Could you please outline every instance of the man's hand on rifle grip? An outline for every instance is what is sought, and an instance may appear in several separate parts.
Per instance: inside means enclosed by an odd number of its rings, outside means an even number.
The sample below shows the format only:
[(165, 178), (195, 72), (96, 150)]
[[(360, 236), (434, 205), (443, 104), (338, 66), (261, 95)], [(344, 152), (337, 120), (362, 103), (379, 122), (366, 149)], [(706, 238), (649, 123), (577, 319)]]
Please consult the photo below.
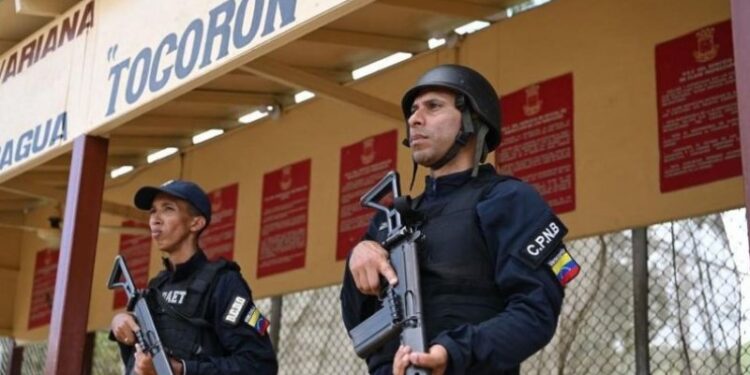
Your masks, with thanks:
[[(138, 375), (158, 375), (154, 367), (152, 355), (143, 351), (143, 349), (140, 344), (136, 344), (135, 346), (136, 350), (135, 355), (134, 373)], [(183, 362), (169, 356), (170, 365), (174, 375), (180, 375), (184, 374)]]
[(409, 346), (401, 345), (394, 356), (393, 367), (393, 375), (401, 375), (405, 374), (407, 368), (410, 364), (431, 370), (432, 375), (443, 375), (446, 371), (448, 360), (448, 354), (446, 349), (441, 345), (437, 344), (431, 346), (428, 353), (418, 353), (412, 352)]
[(111, 330), (117, 340), (123, 344), (133, 346), (136, 342), (134, 333), (140, 329), (131, 313), (123, 312), (115, 315), (111, 323)]
[(378, 296), (381, 294), (381, 289), (380, 276), (382, 275), (387, 280), (390, 285), (395, 285), (398, 281), (397, 276), (388, 259), (388, 253), (378, 242), (366, 240), (358, 243), (353, 249), (349, 262), (349, 267), (358, 290), (364, 294)]

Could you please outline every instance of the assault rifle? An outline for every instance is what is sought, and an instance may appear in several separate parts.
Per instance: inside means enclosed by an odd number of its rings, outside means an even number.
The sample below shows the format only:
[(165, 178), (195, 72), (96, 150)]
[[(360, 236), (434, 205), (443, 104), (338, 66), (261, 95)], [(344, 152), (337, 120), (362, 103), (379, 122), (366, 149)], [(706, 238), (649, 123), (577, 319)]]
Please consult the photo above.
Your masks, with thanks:
[[(389, 252), (389, 260), (396, 273), (398, 280), (396, 285), (386, 287), (385, 292), (381, 297), (382, 307), (370, 317), (355, 327), (349, 332), (356, 354), (362, 358), (366, 358), (400, 333), (401, 344), (410, 346), (413, 352), (425, 352), (425, 339), (420, 287), (417, 242), (424, 236), (415, 226), (419, 214), (411, 209), (411, 200), (409, 196), (402, 197), (400, 191), (399, 174), (392, 170), (359, 200), (363, 206), (374, 208), (385, 213), (388, 230), (387, 239), (380, 244)], [(406, 371), (406, 375), (430, 375), (430, 370), (410, 365)], [(393, 205), (390, 209), (379, 202), (390, 193), (393, 198)]]
[[(170, 363), (160, 339), (146, 300), (144, 294), (136, 289), (129, 271), (124, 259), (118, 255), (115, 259), (114, 266), (108, 284), (108, 289), (123, 288), (128, 299), (127, 311), (134, 312), (135, 318), (140, 330), (135, 332), (137, 342), (142, 347), (144, 352), (151, 354), (153, 362), (157, 375), (173, 375)], [(123, 281), (119, 281), (122, 277)]]

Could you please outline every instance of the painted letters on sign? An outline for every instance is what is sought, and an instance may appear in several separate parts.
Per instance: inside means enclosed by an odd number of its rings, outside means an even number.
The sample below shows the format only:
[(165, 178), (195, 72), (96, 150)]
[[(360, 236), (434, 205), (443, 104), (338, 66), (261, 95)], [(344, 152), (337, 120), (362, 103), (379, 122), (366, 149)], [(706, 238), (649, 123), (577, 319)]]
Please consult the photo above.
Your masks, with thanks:
[[(31, 160), (53, 152), (61, 153), (74, 137), (80, 133), (79, 129), (83, 124), (81, 111), (77, 110), (77, 104), (88, 100), (89, 92), (82, 96), (82, 88), (90, 89), (91, 67), (84, 62), (94, 47), (91, 36), (97, 31), (94, 27), (99, 1), (86, 0), (80, 2), (0, 56), (0, 116), (2, 129), (0, 133), (0, 178), (6, 173), (20, 168)], [(88, 76), (81, 76), (85, 70)]]
[(0, 86), (10, 79), (23, 73), (24, 69), (29, 69), (37, 63), (58, 49), (82, 35), (88, 29), (93, 28), (94, 22), (94, 0), (87, 3), (82, 9), (77, 9), (67, 14), (46, 27), (43, 32), (38, 32), (36, 37), (29, 39), (0, 58)]
[(67, 113), (63, 112), (56, 116), (38, 124), (23, 133), (15, 139), (8, 139), (4, 141), (0, 137), (0, 168), (0, 172), (7, 168), (47, 149), (67, 140)]
[[(116, 127), (130, 113), (144, 106), (160, 104), (189, 89), (191, 82), (214, 78), (270, 51), (287, 42), (292, 33), (319, 20), (332, 19), (367, 5), (375, 0), (219, 0), (187, 2), (176, 0), (83, 0), (0, 56), (0, 112), (2, 116), (2, 130), (0, 134), (0, 183), (32, 166), (32, 161), (61, 154), (69, 149), (72, 140), (81, 135), (94, 133), (98, 129)], [(64, 128), (53, 129), (60, 124), (65, 124)], [(48, 120), (53, 128), (47, 130)]]
[[(182, 80), (191, 75), (194, 71), (204, 69), (216, 61), (222, 60), (230, 54), (230, 50), (240, 50), (252, 43), (258, 37), (263, 37), (274, 32), (278, 28), (283, 28), (296, 20), (297, 0), (227, 0), (210, 10), (206, 16), (193, 19), (184, 29), (164, 35), (159, 44), (144, 47), (134, 55), (118, 60), (111, 66), (108, 76), (110, 88), (106, 115), (111, 116), (118, 111), (117, 103), (123, 100), (129, 105), (136, 103), (146, 91), (153, 93), (159, 92), (173, 80)], [(111, 53), (116, 54), (116, 47)]]

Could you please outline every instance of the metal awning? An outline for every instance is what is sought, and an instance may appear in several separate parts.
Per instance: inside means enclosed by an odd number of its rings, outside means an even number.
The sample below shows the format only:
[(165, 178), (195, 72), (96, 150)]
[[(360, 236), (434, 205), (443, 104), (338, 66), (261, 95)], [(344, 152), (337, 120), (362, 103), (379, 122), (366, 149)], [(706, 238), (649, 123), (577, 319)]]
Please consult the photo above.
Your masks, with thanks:
[[(446, 38), (451, 44), (461, 39), (453, 29), (475, 20), (495, 21), (506, 17), (507, 10), (526, 2), (522, 0), (380, 0), (332, 21), (275, 50), (102, 134), (110, 139), (108, 168), (113, 169), (123, 165), (144, 166), (148, 154), (164, 147), (190, 148), (192, 136), (209, 129), (218, 128), (228, 131), (245, 126), (238, 121), (239, 117), (252, 111), (273, 108), (281, 113), (295, 106), (294, 94), (304, 90), (369, 110), (388, 117), (400, 119), (400, 110), (393, 99), (388, 101), (350, 88), (352, 70), (397, 52), (408, 52), (416, 55), (429, 50), (427, 41), (432, 38)], [(22, 211), (51, 200), (60, 202), (64, 200), (70, 161), (70, 152), (25, 171), (0, 185), (0, 211)], [(14, 5), (20, 1), (0, 0), (0, 55), (53, 19), (47, 16), (63, 11), (49, 4), (65, 3), (66, 9), (79, 3), (75, 1), (20, 0), (26, 6), (17, 13)], [(137, 211), (105, 202), (103, 211), (129, 216), (139, 216)]]

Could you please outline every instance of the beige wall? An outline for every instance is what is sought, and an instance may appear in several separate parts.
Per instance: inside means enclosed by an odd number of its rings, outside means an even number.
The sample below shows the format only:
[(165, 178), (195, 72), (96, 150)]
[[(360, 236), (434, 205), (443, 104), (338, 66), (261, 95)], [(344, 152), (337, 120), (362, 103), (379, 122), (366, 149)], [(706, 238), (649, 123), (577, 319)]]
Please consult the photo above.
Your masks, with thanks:
[(571, 229), (571, 238), (665, 221), (672, 218), (692, 216), (742, 205), (742, 180), (736, 178), (664, 194), (660, 193), (656, 86), (654, 62), (655, 45), (707, 25), (730, 19), (729, 1), (675, 0), (654, 2), (646, 0), (626, 1), (562, 0), (529, 12), (469, 39), (462, 50), (461, 62), (481, 67), (486, 74), (497, 76), (496, 85), (503, 92), (512, 92), (529, 84), (569, 72), (574, 75), (574, 109), (576, 188), (576, 211), (562, 216)]
[[(27, 329), (33, 283), (35, 261), (37, 252), (51, 246), (34, 233), (24, 231), (21, 235), (20, 270), (17, 281), (17, 287), (15, 291), (15, 307), (13, 317), (13, 328), (14, 336), (21, 341), (26, 340), (42, 340), (46, 339), (48, 330), (46, 326), (30, 330)], [(49, 228), (47, 217), (60, 214), (54, 207), (42, 207), (31, 211), (26, 217), (24, 225)], [(18, 335), (19, 331), (25, 333), (22, 335)]]
[[(0, 228), (0, 287), (3, 291), (0, 306), (0, 335), (8, 335), (12, 334), (14, 309), (16, 305), (15, 300), (19, 270), (19, 261), (23, 232), (19, 230)], [(0, 222), (11, 224), (23, 224), (25, 216), (21, 213), (0, 212)]]
[[(561, 216), (571, 230), (569, 239), (706, 213), (742, 205), (742, 180), (735, 178), (665, 194), (659, 193), (658, 135), (655, 92), (654, 45), (709, 24), (729, 18), (729, 4), (725, 1), (681, 0), (646, 1), (561, 0), (492, 26), (461, 41), (459, 49), (429, 52), (384, 73), (357, 83), (356, 88), (397, 103), (405, 89), (422, 72), (438, 63), (457, 62), (473, 66), (489, 77), (501, 94), (568, 72), (574, 73), (575, 113), (576, 210)], [(345, 104), (318, 98), (285, 112), (279, 121), (268, 120), (248, 126), (186, 152), (182, 172), (176, 157), (109, 185), (105, 198), (131, 205), (133, 192), (143, 184), (156, 184), (179, 176), (199, 182), (208, 190), (239, 182), (239, 199), (235, 255), (257, 298), (341, 282), (343, 262), (335, 262), (335, 252), (340, 148), (363, 138), (397, 128), (403, 137), (403, 124)], [(259, 279), (255, 277), (258, 242), (262, 178), (265, 173), (310, 157), (312, 163), (306, 268)], [(117, 236), (101, 236), (97, 257), (89, 329), (106, 327), (111, 317), (111, 293), (105, 286), (117, 248)], [(24, 236), (14, 315), (14, 334), (21, 339), (44, 339), (47, 330), (26, 331), (34, 253), (40, 249), (38, 242)], [(398, 166), (405, 182), (410, 174), (411, 164), (407, 148), (399, 147)], [(27, 223), (43, 223), (45, 214), (34, 212), (27, 216)], [(160, 270), (157, 251), (152, 252), (151, 275)], [(119, 224), (119, 218), (104, 216), (104, 223)], [(422, 189), (422, 177), (417, 178), (416, 192)]]

